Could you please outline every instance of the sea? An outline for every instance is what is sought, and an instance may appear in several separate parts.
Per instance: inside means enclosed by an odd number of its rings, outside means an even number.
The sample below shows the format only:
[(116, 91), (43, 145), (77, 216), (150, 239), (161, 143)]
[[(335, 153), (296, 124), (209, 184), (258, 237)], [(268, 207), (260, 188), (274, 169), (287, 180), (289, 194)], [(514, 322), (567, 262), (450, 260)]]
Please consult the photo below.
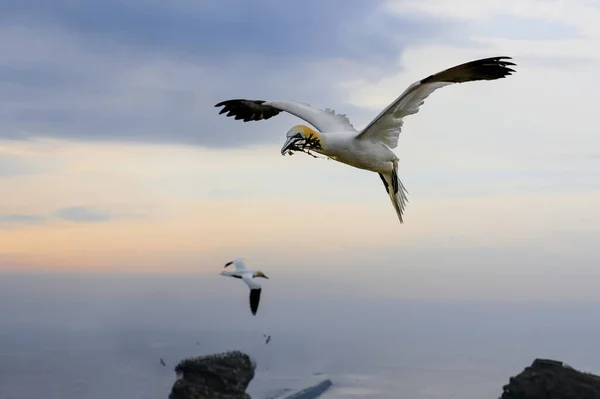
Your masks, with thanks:
[(166, 399), (176, 378), (174, 367), (181, 359), (238, 349), (249, 354), (257, 363), (256, 374), (247, 391), (255, 399), (273, 398), (329, 378), (334, 384), (321, 398), (328, 399), (356, 398), (403, 399), (457, 398), (464, 399), (499, 398), (504, 385), (537, 357), (561, 360), (580, 370), (600, 373), (600, 353), (596, 350), (600, 329), (600, 303), (578, 302), (466, 301), (379, 298), (305, 292), (304, 298), (299, 292), (286, 298), (284, 288), (268, 294), (265, 288), (257, 316), (250, 315), (247, 294), (243, 285), (198, 277), (172, 276), (138, 277), (134, 276), (6, 275), (0, 281), (0, 399), (98, 399), (115, 398)]

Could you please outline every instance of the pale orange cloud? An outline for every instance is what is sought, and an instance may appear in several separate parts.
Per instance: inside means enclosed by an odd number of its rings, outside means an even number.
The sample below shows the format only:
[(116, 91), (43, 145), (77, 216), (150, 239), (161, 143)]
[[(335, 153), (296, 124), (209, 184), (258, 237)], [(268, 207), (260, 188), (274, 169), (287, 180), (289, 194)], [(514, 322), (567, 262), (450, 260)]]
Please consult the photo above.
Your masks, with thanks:
[[(556, 250), (556, 245), (545, 237), (552, 232), (599, 235), (600, 215), (595, 209), (600, 200), (600, 191), (497, 196), (427, 200), (411, 193), (404, 225), (400, 225), (380, 182), (369, 174), (350, 171), (331, 162), (299, 158), (281, 160), (282, 156), (264, 154), (275, 150), (256, 149), (221, 151), (162, 146), (134, 146), (82, 143), (45, 142), (6, 144), (2, 149), (47, 162), (60, 161), (61, 170), (0, 180), (0, 189), (6, 194), (0, 205), (1, 214), (36, 214), (47, 218), (47, 223), (0, 228), (0, 256), (4, 256), (3, 269), (25, 268), (87, 270), (124, 270), (174, 272), (188, 271), (209, 272), (229, 258), (240, 256), (283, 270), (295, 263), (317, 272), (320, 263), (330, 263), (342, 268), (365, 253), (396, 250), (400, 260), (402, 250), (426, 248), (512, 247), (528, 240), (529, 245), (542, 251)], [(92, 223), (72, 223), (53, 217), (54, 210), (67, 206), (88, 206), (112, 214), (112, 220)], [(561, 251), (577, 251), (577, 242), (565, 242)], [(215, 195), (219, 190), (233, 189), (235, 194)], [(351, 175), (352, 183), (340, 181)], [(297, 181), (285, 180), (291, 174)]]
[[(169, 270), (202, 269), (203, 261), (236, 256), (248, 256), (266, 260), (270, 258), (302, 260), (334, 256), (341, 261), (351, 261), (354, 254), (367, 250), (394, 247), (398, 249), (448, 247), (509, 246), (527, 241), (529, 246), (549, 251), (553, 248), (536, 239), (561, 226), (560, 230), (599, 234), (600, 218), (593, 209), (600, 199), (600, 191), (583, 196), (530, 196), (500, 198), (458, 199), (439, 201), (423, 201), (411, 207), (406, 223), (400, 226), (384, 198), (379, 204), (343, 203), (320, 203), (316, 201), (279, 199), (263, 200), (180, 201), (168, 215), (81, 224), (53, 221), (45, 225), (0, 231), (0, 253), (20, 253), (35, 256), (42, 267), (47, 263), (56, 267), (118, 269), (124, 264), (135, 265), (140, 269), (161, 270), (160, 262)], [(197, 262), (170, 260), (172, 254), (186, 254)], [(565, 243), (564, 248), (572, 247), (574, 243)]]

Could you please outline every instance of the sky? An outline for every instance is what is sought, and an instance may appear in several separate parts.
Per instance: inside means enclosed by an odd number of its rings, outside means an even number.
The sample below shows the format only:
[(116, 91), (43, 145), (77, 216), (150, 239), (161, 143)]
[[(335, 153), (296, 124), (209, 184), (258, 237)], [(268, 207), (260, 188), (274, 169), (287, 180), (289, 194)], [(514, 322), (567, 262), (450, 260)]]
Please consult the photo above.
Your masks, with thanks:
[[(224, 263), (236, 257), (280, 280), (317, 278), (324, 288), (332, 280), (364, 295), (377, 297), (496, 300), (598, 300), (600, 221), (600, 139), (597, 133), (597, 94), (600, 88), (600, 2), (587, 0), (522, 0), (490, 1), (394, 0), (307, 1), (284, 6), (272, 0), (248, 3), (241, 0), (205, 1), (91, 1), (1, 0), (0, 8), (0, 271), (5, 274), (42, 273), (100, 273), (219, 274)], [(282, 157), (279, 151), (286, 131), (300, 121), (284, 113), (265, 122), (244, 123), (219, 115), (213, 104), (232, 98), (295, 100), (345, 113), (360, 130), (411, 83), (451, 66), (474, 59), (493, 56), (512, 56), (517, 72), (506, 79), (449, 86), (432, 93), (418, 113), (406, 118), (397, 150), (401, 178), (410, 195), (403, 225), (399, 223), (379, 178), (372, 173), (304, 155)]]

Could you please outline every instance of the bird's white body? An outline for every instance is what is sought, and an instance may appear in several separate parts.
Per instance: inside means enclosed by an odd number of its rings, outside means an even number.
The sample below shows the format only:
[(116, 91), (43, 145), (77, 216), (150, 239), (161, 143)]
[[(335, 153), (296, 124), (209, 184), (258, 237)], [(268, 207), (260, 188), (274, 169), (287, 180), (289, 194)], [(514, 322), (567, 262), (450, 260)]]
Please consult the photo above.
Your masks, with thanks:
[(403, 211), (407, 201), (406, 191), (398, 176), (398, 159), (393, 150), (398, 146), (398, 139), (402, 129), (404, 117), (417, 113), (427, 97), (437, 89), (452, 84), (480, 80), (491, 80), (503, 78), (515, 71), (507, 67), (514, 63), (502, 60), (511, 57), (494, 57), (468, 62), (442, 71), (413, 83), (361, 131), (356, 130), (347, 117), (330, 109), (316, 109), (307, 104), (290, 101), (271, 101), (238, 99), (221, 102), (215, 106), (224, 106), (220, 113), (228, 112), (227, 116), (233, 116), (246, 122), (268, 119), (284, 111), (296, 116), (311, 124), (316, 130), (304, 125), (293, 126), (286, 134), (287, 139), (281, 150), (282, 155), (295, 151), (316, 152), (342, 163), (361, 169), (378, 173), (396, 211), (399, 221), (403, 223)]
[(240, 279), (250, 288), (250, 306), (253, 315), (255, 315), (257, 311), (260, 299), (262, 288), (260, 284), (256, 280), (256, 278), (269, 278), (260, 271), (254, 271), (246, 268), (243, 259), (238, 258), (228, 263), (224, 266), (227, 267), (233, 264), (237, 270), (233, 271), (225, 271), (221, 272), (221, 275)]
[(323, 149), (315, 151), (334, 160), (357, 168), (379, 173), (391, 173), (394, 161), (398, 160), (396, 154), (390, 149), (382, 143), (360, 140), (355, 140), (355, 135), (349, 134), (349, 132), (320, 132), (319, 136), (322, 148)]

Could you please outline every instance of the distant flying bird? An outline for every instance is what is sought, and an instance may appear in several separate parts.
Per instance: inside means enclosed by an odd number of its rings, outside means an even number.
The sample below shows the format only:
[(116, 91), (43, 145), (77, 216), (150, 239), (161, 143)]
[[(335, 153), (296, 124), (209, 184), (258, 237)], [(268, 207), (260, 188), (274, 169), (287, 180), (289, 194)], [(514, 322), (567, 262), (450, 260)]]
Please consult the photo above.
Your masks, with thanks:
[(397, 147), (398, 139), (402, 129), (404, 117), (417, 113), (426, 98), (437, 89), (451, 84), (483, 80), (495, 80), (511, 75), (514, 70), (508, 67), (517, 65), (506, 60), (512, 57), (493, 57), (464, 63), (429, 76), (412, 84), (359, 133), (344, 114), (336, 114), (334, 110), (328, 108), (324, 110), (314, 108), (307, 104), (289, 101), (273, 101), (238, 99), (232, 99), (218, 103), (214, 107), (224, 107), (219, 113), (245, 122), (265, 120), (285, 111), (302, 119), (314, 126), (317, 130), (304, 125), (293, 126), (286, 134), (286, 140), (281, 150), (282, 155), (293, 155), (293, 151), (301, 151), (313, 156), (312, 151), (353, 167), (378, 173), (396, 211), (399, 221), (403, 224), (403, 213), (407, 200), (407, 191), (398, 177), (398, 158), (392, 150)]
[(160, 363), (163, 365), (161, 366), (166, 366), (166, 364), (163, 359), (162, 357), (160, 360)]
[(265, 343), (268, 344), (269, 343), (271, 339), (271, 335), (270, 334), (267, 338)]
[(250, 289), (250, 294), (249, 298), (250, 302), (250, 308), (253, 315), (256, 315), (261, 295), (261, 288), (260, 284), (256, 282), (255, 278), (262, 278), (269, 279), (262, 271), (254, 271), (247, 269), (242, 259), (239, 258), (225, 264), (225, 268), (233, 264), (236, 268), (236, 271), (232, 272), (225, 271), (221, 272), (221, 275), (237, 278), (242, 280), (247, 284)]

